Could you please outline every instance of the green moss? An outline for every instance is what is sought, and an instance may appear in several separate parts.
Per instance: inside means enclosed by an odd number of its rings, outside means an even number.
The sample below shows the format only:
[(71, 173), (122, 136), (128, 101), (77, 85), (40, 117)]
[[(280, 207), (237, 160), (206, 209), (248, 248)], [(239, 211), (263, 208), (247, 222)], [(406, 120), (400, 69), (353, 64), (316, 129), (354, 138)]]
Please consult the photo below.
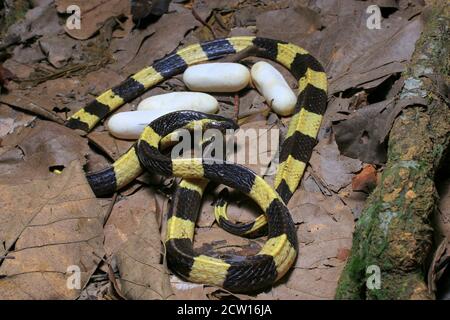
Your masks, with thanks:
[(31, 5), (29, 1), (25, 0), (18, 0), (13, 2), (13, 6), (9, 8), (7, 13), (0, 22), (0, 35), (4, 35), (7, 31), (10, 26), (24, 18), (27, 12), (31, 7)]

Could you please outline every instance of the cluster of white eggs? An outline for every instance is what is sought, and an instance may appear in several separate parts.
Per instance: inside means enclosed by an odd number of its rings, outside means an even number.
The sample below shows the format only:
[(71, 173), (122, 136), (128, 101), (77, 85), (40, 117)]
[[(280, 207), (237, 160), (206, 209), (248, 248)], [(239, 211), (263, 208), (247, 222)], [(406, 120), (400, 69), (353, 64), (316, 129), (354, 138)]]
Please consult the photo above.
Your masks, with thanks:
[(192, 110), (207, 113), (216, 113), (219, 108), (218, 100), (205, 92), (218, 93), (229, 93), (238, 92), (252, 83), (264, 98), (273, 111), (282, 116), (287, 116), (293, 113), (296, 102), (296, 96), (280, 72), (267, 62), (261, 61), (253, 65), (250, 71), (243, 64), (233, 63), (211, 63), (196, 65), (187, 68), (183, 75), (184, 84), (193, 92), (176, 92), (153, 96), (141, 101), (136, 111), (123, 112), (115, 114), (108, 120), (107, 127), (113, 136), (123, 139), (137, 139), (143, 130), (150, 122), (167, 113), (183, 110)]

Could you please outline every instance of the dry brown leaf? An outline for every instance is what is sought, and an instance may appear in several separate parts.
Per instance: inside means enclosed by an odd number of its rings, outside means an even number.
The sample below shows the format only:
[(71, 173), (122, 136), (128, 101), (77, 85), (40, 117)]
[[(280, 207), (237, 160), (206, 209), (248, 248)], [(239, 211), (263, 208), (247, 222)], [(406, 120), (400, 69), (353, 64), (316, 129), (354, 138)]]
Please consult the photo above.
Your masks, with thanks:
[(59, 23), (59, 18), (54, 6), (48, 5), (48, 3), (42, 3), (40, 4), (35, 4), (35, 7), (27, 11), (25, 17), (17, 22), (9, 28), (5, 38), (6, 44), (21, 43), (25, 43), (31, 39), (46, 35), (56, 35), (62, 31), (62, 27)]
[(385, 162), (387, 157), (387, 148), (386, 141), (392, 126), (396, 118), (404, 108), (410, 105), (417, 105), (419, 104), (426, 105), (426, 101), (421, 98), (408, 98), (400, 99), (393, 98), (366, 106), (353, 112), (345, 119), (334, 124), (333, 127), (336, 137), (336, 141), (342, 154), (349, 157), (356, 158), (368, 163), (380, 164)]
[(63, 36), (59, 35), (57, 36), (45, 37), (39, 40), (39, 44), (41, 49), (45, 53), (50, 64), (56, 68), (60, 68), (66, 65), (72, 57), (74, 50), (79, 44), (77, 41), (65, 35)]
[(124, 197), (120, 200), (116, 202), (107, 222), (104, 228), (105, 238), (104, 247), (108, 256), (114, 254), (120, 246), (128, 240), (130, 236), (134, 234), (139, 227), (142, 221), (147, 214), (154, 214), (156, 211), (156, 206), (154, 194), (149, 188), (144, 188), (132, 195)]
[(144, 67), (152, 64), (155, 60), (163, 57), (177, 48), (187, 32), (200, 25), (189, 10), (183, 8), (177, 7), (178, 12), (173, 12), (163, 15), (157, 23), (142, 31), (136, 30), (123, 39), (112, 41), (112, 47), (117, 63), (113, 64), (112, 68), (127, 76), (140, 70)]
[(296, 40), (303, 36), (304, 37), (320, 29), (321, 25), (320, 17), (318, 13), (308, 8), (299, 5), (295, 5), (284, 9), (265, 12), (257, 16), (256, 20), (257, 36), (271, 38), (296, 43)]
[(215, 190), (210, 190), (204, 194), (203, 198), (202, 199), (202, 204), (199, 211), (199, 215), (196, 224), (197, 227), (204, 227), (208, 228), (212, 226), (213, 225), (215, 221), (214, 210), (214, 205), (213, 207), (214, 202), (217, 198), (218, 194), (218, 189), (220, 188), (215, 188)]
[(335, 192), (337, 192), (351, 183), (352, 178), (354, 174), (362, 169), (362, 165), (361, 161), (341, 155), (335, 141), (328, 141), (324, 139), (320, 141), (314, 150), (310, 160), (310, 165), (315, 176), (321, 180), (327, 188)]
[(0, 139), (9, 134), (13, 133), (16, 129), (19, 130), (30, 124), (35, 118), (35, 117), (15, 110), (4, 104), (0, 104)]
[(110, 135), (108, 131), (96, 132), (91, 132), (88, 136), (89, 140), (98, 147), (112, 159), (116, 160), (126, 152), (134, 143), (134, 141), (131, 141), (116, 139)]
[[(79, 162), (74, 159), (61, 174), (55, 174), (45, 177), (37, 177), (29, 181), (3, 180), (0, 184), (0, 201), (3, 205), (0, 227), (1, 240), (5, 247), (0, 254), (15, 258), (4, 260), (0, 267), (0, 273), (4, 278), (0, 279), (0, 298), (5, 299), (75, 299), (79, 294), (81, 289), (87, 282), (104, 254), (103, 248), (102, 209), (86, 180), (84, 172)], [(71, 266), (79, 267), (82, 287), (73, 290), (68, 286)]]
[(66, 13), (67, 8), (72, 5), (76, 5), (80, 7), (82, 20), (80, 29), (69, 29), (65, 27), (66, 32), (75, 39), (84, 40), (89, 38), (97, 32), (109, 18), (130, 15), (130, 1), (112, 0), (56, 0), (57, 11), (60, 13)]
[(172, 286), (172, 289), (177, 300), (208, 300), (208, 294), (217, 289), (216, 288), (210, 287), (206, 287), (201, 284), (192, 283), (184, 281), (173, 274), (170, 278), (170, 282)]
[(194, 248), (198, 252), (202, 254), (210, 255), (226, 253), (243, 254), (249, 255), (250, 254), (256, 254), (261, 247), (260, 241), (240, 237), (229, 233), (218, 227), (212, 227), (210, 228), (197, 228), (195, 236)]
[[(422, 26), (420, 19), (413, 19), (403, 11), (399, 11), (381, 20), (381, 29), (369, 29), (366, 24), (369, 16), (366, 12), (368, 5), (365, 1), (351, 1), (333, 0), (328, 2), (318, 1), (308, 6), (319, 12), (324, 28), (310, 34), (305, 34), (308, 28), (288, 28), (289, 41), (304, 47), (314, 55), (324, 66), (330, 80), (329, 93), (332, 94), (352, 88), (359, 88), (370, 89), (378, 86), (391, 75), (400, 72), (404, 69), (404, 62), (409, 59), (414, 48), (414, 44), (420, 34)], [(273, 18), (268, 24), (271, 30), (286, 30), (286, 20)], [(415, 15), (421, 10), (421, 6), (416, 6)], [(299, 20), (294, 20), (297, 24)]]
[[(415, 44), (421, 33), (422, 27), (422, 23), (420, 19), (415, 19), (410, 22), (405, 19), (398, 19), (384, 22), (384, 28), (376, 31), (386, 33), (379, 36), (376, 42), (364, 51), (355, 51), (353, 55), (357, 58), (351, 62), (350, 68), (339, 76), (333, 78), (330, 82), (329, 92), (333, 93), (346, 90), (348, 88), (361, 86), (364, 88), (369, 88), (378, 85), (375, 81), (375, 85), (369, 86), (370, 81), (375, 80), (388, 75), (404, 71), (404, 64), (411, 56), (414, 50)], [(366, 28), (367, 31), (362, 33), (367, 34), (374, 31)], [(352, 33), (352, 43), (359, 43), (354, 38)], [(343, 56), (347, 57), (348, 52), (342, 52)], [(390, 38), (386, 38), (386, 34), (391, 34)], [(331, 71), (330, 75), (334, 74), (335, 71)], [(347, 49), (342, 47), (343, 51), (347, 51)], [(353, 46), (352, 51), (356, 49)], [(357, 34), (361, 36), (361, 32)], [(364, 52), (363, 56), (360, 52)], [(340, 60), (339, 65), (342, 65)], [(336, 54), (338, 56), (339, 50)]]
[(121, 291), (126, 298), (136, 300), (161, 299), (171, 299), (173, 295), (169, 280), (169, 275), (165, 266), (160, 262), (163, 251), (158, 225), (155, 212), (148, 210), (146, 214), (142, 219), (134, 234), (128, 235), (128, 239), (118, 250), (115, 255), (120, 274), (118, 281), (121, 287)]
[(275, 156), (276, 156), (279, 145), (279, 131), (276, 125), (269, 125), (265, 119), (243, 124), (235, 134), (236, 140), (236, 152), (227, 155), (227, 160), (241, 164), (252, 170), (259, 175), (264, 176), (266, 175), (271, 176), (275, 173), (273, 170), (269, 170), (270, 165)]
[(62, 126), (46, 121), (37, 121), (33, 127), (28, 127), (23, 130), (17, 135), (8, 135), (3, 140), (3, 148), (0, 148), (0, 183), (6, 184), (12, 181), (16, 183), (23, 183), (32, 181), (38, 179), (48, 178), (52, 173), (50, 172), (52, 168), (59, 167), (60, 170), (70, 165), (73, 160), (77, 160), (81, 163), (85, 163), (85, 156), (88, 152), (87, 141), (79, 136), (72, 130)]
[(364, 191), (369, 192), (374, 189), (377, 183), (377, 172), (375, 167), (371, 165), (366, 165), (361, 172), (356, 175), (352, 180), (352, 189), (355, 191)]

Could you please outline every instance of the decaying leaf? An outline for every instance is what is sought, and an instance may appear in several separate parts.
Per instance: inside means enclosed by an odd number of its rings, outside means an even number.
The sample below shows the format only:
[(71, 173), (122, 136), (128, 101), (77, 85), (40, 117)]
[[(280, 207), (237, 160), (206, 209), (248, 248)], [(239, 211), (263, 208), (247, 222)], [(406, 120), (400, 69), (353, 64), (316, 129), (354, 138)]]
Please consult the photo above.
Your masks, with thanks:
[(122, 244), (128, 241), (129, 237), (133, 235), (139, 227), (146, 215), (151, 214), (155, 214), (156, 210), (156, 205), (153, 192), (147, 188), (143, 188), (135, 194), (126, 197), (116, 202), (104, 228), (105, 236), (105, 240), (104, 245), (107, 255), (112, 255), (120, 248)]
[(5, 38), (6, 45), (10, 45), (14, 43), (24, 43), (36, 37), (44, 36), (55, 35), (62, 31), (62, 27), (59, 22), (59, 18), (57, 12), (54, 7), (44, 2), (42, 2), (31, 9), (26, 13), (24, 19), (18, 21), (9, 28)]
[(98, 147), (112, 159), (116, 160), (127, 151), (132, 146), (134, 142), (125, 140), (116, 139), (109, 134), (109, 132), (105, 131), (100, 132), (96, 131), (89, 134), (88, 137), (91, 142)]
[(372, 105), (367, 106), (354, 112), (345, 120), (339, 122), (332, 127), (336, 135), (336, 141), (342, 154), (352, 158), (356, 158), (368, 163), (379, 164), (386, 162), (387, 151), (386, 139), (391, 129), (393, 122), (402, 109), (410, 105), (417, 104), (427, 105), (425, 101), (419, 98), (403, 99), (399, 102), (395, 97)]
[(9, 80), (13, 79), (14, 77), (13, 73), (2, 65), (0, 63), (0, 88), (8, 84)]
[(120, 274), (118, 281), (121, 287), (121, 291), (126, 298), (135, 300), (146, 299), (170, 299), (173, 295), (169, 280), (169, 275), (165, 266), (159, 262), (164, 252), (161, 242), (160, 235), (155, 213), (148, 210), (134, 233), (127, 237), (128, 240), (121, 246), (115, 254)]
[(47, 37), (39, 41), (39, 45), (42, 50), (46, 55), (49, 62), (56, 68), (60, 68), (66, 65), (72, 57), (74, 49), (78, 44), (75, 40), (67, 36), (64, 37), (60, 36), (54, 36), (52, 37)]
[(361, 161), (341, 155), (335, 141), (330, 142), (322, 139), (315, 148), (310, 161), (311, 168), (315, 174), (325, 185), (329, 189), (335, 192), (337, 192), (351, 183), (353, 175), (361, 170), (362, 166)]
[(88, 147), (86, 141), (75, 133), (74, 131), (59, 125), (46, 121), (38, 121), (34, 127), (29, 127), (23, 130), (17, 135), (10, 135), (4, 138), (3, 142), (4, 148), (0, 149), (0, 183), (9, 183), (13, 181), (16, 183), (23, 183), (32, 181), (38, 179), (47, 178), (51, 173), (52, 169), (57, 167), (62, 171), (70, 165), (73, 160), (77, 160), (81, 163), (85, 163), (85, 156), (88, 152)]
[(362, 171), (355, 176), (352, 180), (352, 189), (355, 191), (364, 191), (369, 192), (374, 189), (377, 183), (377, 172), (375, 167), (371, 165), (368, 165), (364, 167)]
[(71, 36), (76, 39), (84, 40), (89, 38), (99, 30), (108, 19), (123, 16), (130, 15), (130, 1), (110, 0), (94, 0), (96, 1), (88, 0), (56, 0), (56, 7), (59, 13), (67, 13), (69, 6), (77, 5), (80, 9), (82, 18), (82, 28), (69, 28), (65, 27), (65, 31)]
[(293, 7), (265, 12), (257, 16), (256, 21), (257, 35), (270, 38), (282, 40), (295, 43), (297, 39), (298, 39), (320, 29), (321, 25), (320, 17), (318, 13), (306, 7), (295, 5)]
[[(2, 64), (21, 80), (16, 82), (0, 68), (0, 83), (10, 79), (7, 93), (2, 92), (0, 108), (0, 200), (3, 209), (0, 218), (0, 258), (4, 255), (11, 259), (0, 259), (0, 298), (69, 299), (78, 298), (81, 289), (72, 290), (66, 285), (71, 273), (67, 266), (80, 266), (82, 295), (80, 299), (304, 299), (330, 299), (334, 297), (337, 281), (350, 251), (354, 220), (358, 219), (371, 185), (376, 183), (376, 168), (366, 163), (382, 164), (385, 159), (385, 145), (392, 123), (402, 110), (411, 104), (425, 104), (422, 99), (398, 106), (396, 99), (402, 87), (416, 85), (399, 76), (411, 54), (422, 28), (420, 0), (345, 1), (341, 0), (263, 1), (219, 0), (173, 1), (162, 17), (140, 23), (156, 5), (170, 1), (45, 0), (32, 2), (34, 8), (7, 30), (0, 42)], [(288, 41), (304, 47), (322, 63), (329, 79), (328, 106), (318, 137), (319, 143), (314, 150), (301, 184), (288, 205), (298, 230), (299, 256), (292, 270), (278, 284), (262, 293), (250, 295), (232, 294), (216, 287), (185, 282), (170, 273), (165, 264), (163, 240), (166, 224), (164, 220), (177, 179), (166, 180), (151, 173), (140, 177), (128, 188), (117, 193), (113, 199), (95, 199), (85, 178), (85, 172), (101, 169), (120, 157), (134, 142), (114, 138), (107, 130), (107, 117), (90, 133), (82, 137), (62, 125), (64, 120), (106, 90), (120, 83), (127, 77), (177, 49), (200, 40), (242, 35), (254, 35)], [(256, 136), (251, 135), (237, 145), (237, 154), (228, 157), (254, 170), (272, 184), (277, 162), (278, 137), (267, 138), (273, 128), (283, 137), (291, 117), (279, 117), (270, 111), (262, 96), (251, 86), (235, 95), (213, 94), (220, 102), (220, 115), (238, 119), (242, 129), (252, 129)], [(247, 239), (228, 234), (215, 224), (213, 203), (223, 185), (211, 184), (206, 191), (197, 224), (194, 247), (198, 252), (214, 256), (221, 253), (256, 254), (267, 238)], [(262, 211), (247, 197), (230, 189), (229, 216), (233, 221), (252, 221)], [(443, 244), (433, 260), (429, 279), (433, 289), (442, 297), (445, 278), (448, 273), (448, 246)], [(188, 90), (179, 76), (163, 83), (122, 107), (117, 112), (135, 110), (138, 103), (146, 97), (167, 92)], [(380, 29), (369, 29), (367, 7), (372, 4), (380, 5), (382, 16)], [(72, 14), (66, 10), (72, 4), (81, 8), (81, 29), (68, 29), (64, 22)], [(449, 238), (446, 199), (442, 199), (438, 216), (443, 237)], [(299, 82), (284, 68), (274, 64), (295, 91)], [(261, 58), (248, 57), (243, 64), (250, 66)], [(139, 2), (145, 6), (131, 12), (131, 5)], [(25, 80), (42, 77), (37, 83)], [(95, 69), (83, 69), (91, 62)]]
[(140, 70), (145, 66), (151, 65), (157, 59), (159, 59), (171, 52), (178, 46), (183, 39), (185, 34), (200, 24), (192, 15), (190, 11), (182, 7), (177, 7), (178, 11), (162, 16), (158, 23), (151, 26), (144, 30), (136, 30), (126, 37), (113, 42), (112, 45), (117, 61), (112, 67), (116, 70), (120, 70), (122, 74), (127, 75), (131, 74)]
[[(1, 242), (6, 246), (0, 250), (0, 255), (13, 258), (3, 260), (0, 267), (0, 299), (71, 299), (76, 298), (95, 270), (103, 255), (103, 231), (102, 226), (103, 210), (87, 182), (79, 161), (75, 160), (68, 164), (66, 169), (60, 174), (53, 173), (45, 177), (33, 178), (28, 181), (4, 180), (0, 182), (0, 201), (3, 205), (0, 226)], [(80, 276), (79, 281), (70, 277), (75, 273), (75, 277)]]
[(23, 128), (31, 123), (35, 118), (34, 116), (28, 115), (24, 113), (16, 111), (8, 106), (0, 103), (0, 139), (9, 134), (10, 134), (19, 128)]

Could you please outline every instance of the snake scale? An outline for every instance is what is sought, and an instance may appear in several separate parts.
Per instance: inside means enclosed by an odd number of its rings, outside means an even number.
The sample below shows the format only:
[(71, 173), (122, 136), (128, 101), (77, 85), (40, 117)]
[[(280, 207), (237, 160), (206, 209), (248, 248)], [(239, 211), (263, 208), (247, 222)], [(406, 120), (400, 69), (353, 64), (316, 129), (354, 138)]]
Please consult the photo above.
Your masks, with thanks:
[[(319, 62), (305, 50), (291, 43), (259, 37), (232, 37), (190, 45), (164, 57), (130, 77), (122, 83), (102, 94), (67, 120), (66, 125), (71, 128), (89, 132), (101, 119), (125, 103), (131, 101), (156, 84), (182, 72), (191, 65), (216, 59), (253, 47), (259, 48), (258, 56), (278, 62), (288, 69), (298, 81), (298, 100), (284, 141), (281, 147), (279, 164), (273, 189), (260, 177), (248, 168), (228, 162), (198, 158), (184, 159), (172, 159), (161, 153), (160, 149), (175, 130), (200, 125), (203, 129), (214, 128), (221, 130), (237, 127), (233, 121), (219, 116), (190, 111), (170, 113), (149, 124), (133, 147), (110, 166), (98, 172), (88, 173), (87, 178), (96, 196), (109, 195), (125, 186), (146, 170), (169, 176), (175, 176), (183, 178), (178, 187), (168, 215), (166, 238), (166, 256), (170, 269), (185, 279), (195, 282), (219, 286), (233, 292), (249, 292), (265, 289), (285, 275), (296, 259), (298, 248), (295, 227), (286, 205), (296, 189), (311, 155), (327, 102), (327, 81), (325, 72)], [(268, 234), (268, 240), (256, 255), (242, 256), (233, 254), (210, 256), (196, 253), (193, 248), (194, 230), (203, 192), (209, 179), (244, 192), (257, 203), (264, 213), (253, 222), (241, 224), (234, 224), (228, 220), (226, 213), (226, 202), (219, 203), (215, 213), (219, 224), (230, 232), (243, 235), (253, 235), (266, 226)]]

